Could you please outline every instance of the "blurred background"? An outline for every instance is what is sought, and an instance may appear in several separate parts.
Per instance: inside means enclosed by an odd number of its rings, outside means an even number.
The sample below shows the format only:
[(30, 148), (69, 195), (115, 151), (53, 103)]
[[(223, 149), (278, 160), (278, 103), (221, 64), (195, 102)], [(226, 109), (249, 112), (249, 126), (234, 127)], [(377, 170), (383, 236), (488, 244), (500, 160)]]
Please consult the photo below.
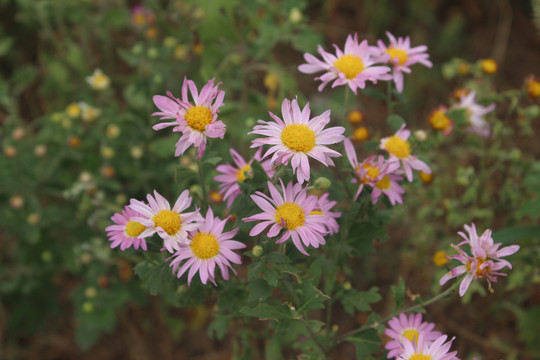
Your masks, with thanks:
[[(194, 167), (194, 154), (174, 159), (175, 135), (152, 131), (153, 96), (170, 90), (178, 96), (185, 75), (200, 85), (215, 77), (227, 92), (221, 118), (228, 126), (226, 141), (211, 145), (211, 150), (226, 154), (231, 143), (246, 155), (250, 146), (245, 135), (259, 119), (266, 119), (268, 111), (278, 112), (282, 99), (297, 96), (304, 102), (310, 100), (316, 114), (332, 107), (334, 121), (347, 119), (342, 90), (328, 88), (319, 94), (312, 76), (297, 71), (305, 52), (315, 54), (318, 43), (330, 52), (333, 44), (342, 47), (348, 34), (354, 33), (373, 44), (388, 31), (397, 36), (410, 36), (412, 46), (427, 44), (433, 68), (413, 67), (413, 73), (405, 78), (405, 89), (396, 110), (413, 130), (423, 129), (431, 139), (420, 145), (434, 171), (434, 179), (408, 186), (404, 204), (394, 209), (385, 241), (373, 240), (375, 256), (359, 260), (355, 288), (379, 287), (383, 295), (402, 276), (409, 289), (411, 299), (438, 291), (438, 280), (446, 270), (431, 259), (438, 250), (449, 250), (463, 224), (475, 221), (480, 229), (493, 228), (501, 241), (519, 240), (531, 246), (515, 256), (514, 271), (489, 295), (483, 284), (473, 287), (474, 301), (467, 295), (463, 303), (455, 298), (430, 307), (427, 319), (457, 339), (453, 344), (463, 359), (540, 359), (540, 255), (538, 218), (540, 214), (540, 156), (538, 96), (525, 96), (527, 79), (532, 75), (540, 76), (540, 1), (516, 0), (301, 1), (225, 0), (167, 1), (85, 0), (0, 0), (0, 244), (0, 359), (220, 359), (243, 358), (240, 344), (234, 341), (234, 329), (246, 325), (232, 318), (229, 333), (216, 336), (212, 323), (217, 300), (189, 297), (185, 285), (176, 284), (174, 292), (155, 293), (133, 268), (143, 258), (135, 251), (111, 250), (104, 229), (111, 224), (110, 216), (130, 200), (157, 189), (171, 199), (186, 187), (197, 193), (197, 179), (185, 177), (181, 169)], [(432, 131), (427, 118), (436, 107), (451, 104), (454, 91), (461, 87), (475, 88), (488, 103), (498, 101), (495, 137), (480, 141), (460, 136), (448, 138)], [(351, 109), (360, 110), (371, 140), (390, 134), (384, 100), (362, 93), (353, 101)], [(366, 323), (361, 314), (352, 318), (337, 307), (336, 324), (345, 331)], [(250, 358), (264, 358), (264, 339), (251, 340)], [(497, 72), (479, 75), (479, 60), (495, 59)], [(344, 343), (335, 358), (352, 358), (352, 345)], [(385, 316), (390, 304), (384, 299), (373, 307)], [(358, 143), (366, 156), (371, 143)], [(392, 264), (380, 259), (399, 256)], [(291, 349), (289, 359), (300, 355)]]

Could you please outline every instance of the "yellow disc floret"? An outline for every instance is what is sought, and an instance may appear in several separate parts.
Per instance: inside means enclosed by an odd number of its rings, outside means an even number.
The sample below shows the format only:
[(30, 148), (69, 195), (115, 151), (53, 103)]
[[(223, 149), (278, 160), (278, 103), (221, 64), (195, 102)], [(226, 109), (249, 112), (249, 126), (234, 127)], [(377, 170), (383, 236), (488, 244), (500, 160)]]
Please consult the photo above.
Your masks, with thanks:
[(391, 183), (390, 179), (388, 175), (385, 175), (382, 179), (376, 182), (376, 187), (382, 190), (385, 190), (390, 188), (391, 187)]
[(447, 257), (447, 253), (444, 251), (437, 251), (434, 255), (432, 259), (436, 266), (441, 267), (442, 267), (448, 264), (450, 262), (449, 261)]
[(285, 227), (289, 230), (293, 230), (298, 227), (303, 226), (305, 219), (305, 214), (301, 207), (295, 203), (287, 202), (282, 205), (278, 206), (276, 209), (275, 221), (280, 224), (285, 223)]
[(200, 232), (194, 236), (190, 245), (191, 249), (196, 257), (202, 260), (206, 260), (214, 257), (219, 254), (220, 247), (219, 243), (214, 235), (210, 233)]
[(153, 220), (156, 227), (160, 227), (169, 235), (173, 235), (177, 233), (181, 229), (181, 225), (182, 221), (179, 214), (170, 210), (161, 210), (158, 214), (154, 215)]
[(413, 341), (416, 342), (418, 341), (419, 332), (417, 330), (413, 329), (408, 329), (403, 332), (402, 331), (402, 336), (403, 336), (409, 340), (412, 344)]
[(315, 136), (315, 132), (309, 128), (306, 124), (294, 124), (288, 125), (282, 130), (281, 139), (284, 145), (290, 149), (294, 151), (306, 153), (312, 150), (315, 146), (316, 137)]
[(251, 169), (251, 165), (247, 164), (237, 171), (236, 175), (238, 182), (242, 182), (246, 180), (246, 175), (245, 173)]
[(409, 356), (409, 360), (432, 360), (432, 357), (429, 355), (424, 355), (421, 353), (417, 353), (419, 354), (413, 354), (410, 358)]
[(379, 174), (379, 169), (369, 164), (364, 164), (363, 166), (366, 171), (366, 175), (364, 177), (361, 181), (363, 183), (369, 182), (370, 181), (376, 178)]
[(213, 118), (212, 113), (210, 109), (204, 106), (193, 106), (188, 109), (184, 117), (188, 125), (194, 130), (201, 132), (205, 130), (206, 126), (210, 124)]
[(140, 235), (146, 228), (145, 226), (137, 222), (133, 221), (129, 221), (126, 225), (125, 231), (127, 236), (130, 237), (136, 237)]
[(432, 113), (429, 117), (429, 122), (431, 126), (434, 130), (441, 130), (443, 131), (447, 129), (451, 126), (451, 122), (450, 117), (446, 116), (445, 111), (441, 110), (442, 109), (437, 109), (432, 112)]
[[(489, 267), (482, 269), (480, 269), (481, 265), (487, 260), (479, 259), (477, 260), (476, 269), (476, 277), (481, 277), (484, 275), (484, 271), (489, 273)], [(470, 260), (467, 264), (467, 271), (470, 271), (471, 269), (472, 262)]]
[(411, 150), (409, 142), (396, 135), (392, 135), (394, 136), (389, 137), (384, 145), (387, 150), (392, 154), (401, 159), (405, 159), (409, 157)]
[(397, 59), (399, 65), (403, 65), (408, 59), (407, 54), (408, 53), (404, 50), (393, 47), (386, 50), (386, 51), (390, 56), (392, 60)]
[(485, 59), (481, 61), (481, 67), (485, 74), (493, 74), (497, 72), (497, 66), (496, 62), (492, 59)]
[(346, 78), (350, 80), (356, 78), (356, 76), (364, 70), (364, 64), (361, 58), (357, 56), (350, 54), (345, 54), (337, 59), (334, 63), (334, 65), (340, 72), (344, 74)]

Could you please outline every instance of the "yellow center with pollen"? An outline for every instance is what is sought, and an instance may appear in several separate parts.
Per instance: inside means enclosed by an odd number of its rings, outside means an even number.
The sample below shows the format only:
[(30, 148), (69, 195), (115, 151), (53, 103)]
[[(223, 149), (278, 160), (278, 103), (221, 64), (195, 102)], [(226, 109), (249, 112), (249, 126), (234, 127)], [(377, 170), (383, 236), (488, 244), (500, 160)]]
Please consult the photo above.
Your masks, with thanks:
[(193, 129), (200, 132), (204, 131), (207, 125), (211, 123), (213, 118), (212, 113), (210, 109), (204, 106), (193, 106), (189, 108), (184, 116), (184, 118), (189, 126)]
[(390, 188), (391, 186), (391, 182), (389, 177), (387, 176), (389, 175), (385, 175), (382, 179), (376, 182), (376, 187), (382, 190), (385, 190)]
[(334, 66), (350, 80), (356, 78), (356, 76), (364, 70), (364, 64), (361, 58), (357, 56), (351, 54), (347, 54), (340, 57), (334, 62)]
[[(489, 266), (488, 268), (480, 269), (480, 266), (487, 260), (479, 259), (478, 259), (476, 267), (476, 276), (478, 277), (482, 277), (485, 271), (489, 273)], [(467, 271), (470, 271), (471, 269), (472, 262), (470, 260), (467, 264)]]
[(419, 333), (417, 330), (413, 329), (408, 329), (403, 332), (402, 335), (403, 336), (409, 340), (412, 344), (413, 343), (413, 340), (416, 344), (418, 340)]
[(362, 183), (366, 183), (376, 178), (379, 174), (379, 169), (369, 164), (364, 164), (363, 166), (366, 171), (366, 175), (362, 180), (361, 179)]
[(391, 59), (398, 59), (398, 65), (402, 65), (408, 60), (407, 53), (405, 50), (394, 48), (390, 48), (385, 51), (390, 55)]
[(132, 237), (136, 237), (140, 235), (146, 228), (145, 226), (137, 222), (133, 221), (129, 221), (126, 225), (125, 231), (127, 236)]
[(305, 214), (301, 207), (295, 203), (287, 202), (277, 207), (276, 210), (275, 221), (280, 224), (282, 224), (282, 220), (285, 224), (285, 227), (289, 230), (294, 230), (294, 229), (303, 225), (305, 221)]
[(315, 136), (315, 132), (308, 127), (307, 125), (303, 124), (293, 124), (291, 125), (287, 125), (283, 130), (281, 135), (281, 139), (284, 145), (290, 149), (294, 151), (306, 153), (312, 150), (315, 146), (316, 137)]
[(242, 182), (246, 180), (246, 176), (245, 173), (251, 169), (251, 165), (247, 164), (237, 171), (236, 175), (238, 182)]
[(170, 210), (161, 210), (160, 212), (153, 216), (153, 220), (156, 227), (160, 227), (169, 235), (173, 235), (177, 233), (181, 229), (181, 225), (182, 221), (179, 214)]
[(384, 146), (390, 153), (401, 159), (405, 159), (409, 157), (411, 152), (410, 142), (404, 140), (400, 137), (396, 135), (392, 135), (394, 136), (389, 137)]
[(413, 354), (410, 358), (409, 356), (409, 360), (432, 360), (432, 357), (429, 355), (424, 355), (421, 353), (417, 353), (419, 354)]
[(209, 233), (201, 232), (203, 233), (197, 233), (193, 238), (190, 247), (196, 257), (202, 260), (206, 260), (214, 257), (219, 254), (220, 247), (219, 243), (216, 238), (213, 234)]
[(323, 212), (319, 210), (314, 210), (310, 212), (309, 215), (323, 215)]
[(431, 125), (433, 129), (438, 130), (443, 130), (447, 129), (450, 125), (451, 124), (451, 120), (445, 115), (444, 111), (440, 110), (435, 110), (429, 118), (430, 125)]

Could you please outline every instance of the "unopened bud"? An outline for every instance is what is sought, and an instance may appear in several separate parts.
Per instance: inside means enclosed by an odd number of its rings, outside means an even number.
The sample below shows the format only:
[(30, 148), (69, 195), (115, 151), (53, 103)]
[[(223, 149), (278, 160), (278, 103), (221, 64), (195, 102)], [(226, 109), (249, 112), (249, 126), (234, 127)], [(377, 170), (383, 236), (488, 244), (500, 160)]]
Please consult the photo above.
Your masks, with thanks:
[(318, 177), (315, 181), (314, 185), (317, 190), (325, 190), (329, 189), (332, 184), (331, 180), (327, 179), (329, 178), (322, 177)]
[(257, 245), (253, 247), (252, 252), (254, 256), (259, 257), (263, 254), (263, 248), (261, 246)]

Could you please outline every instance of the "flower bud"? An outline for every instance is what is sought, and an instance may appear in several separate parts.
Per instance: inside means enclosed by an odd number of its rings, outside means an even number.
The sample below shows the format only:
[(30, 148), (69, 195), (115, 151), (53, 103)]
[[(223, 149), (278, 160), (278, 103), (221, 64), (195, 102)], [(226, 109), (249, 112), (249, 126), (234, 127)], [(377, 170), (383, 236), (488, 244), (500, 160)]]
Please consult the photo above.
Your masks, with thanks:
[(257, 245), (253, 247), (252, 252), (254, 256), (259, 257), (263, 254), (263, 248), (261, 246)]
[(327, 179), (329, 178), (321, 177), (319, 177), (315, 180), (314, 185), (317, 190), (325, 190), (329, 189), (332, 184), (331, 180)]

